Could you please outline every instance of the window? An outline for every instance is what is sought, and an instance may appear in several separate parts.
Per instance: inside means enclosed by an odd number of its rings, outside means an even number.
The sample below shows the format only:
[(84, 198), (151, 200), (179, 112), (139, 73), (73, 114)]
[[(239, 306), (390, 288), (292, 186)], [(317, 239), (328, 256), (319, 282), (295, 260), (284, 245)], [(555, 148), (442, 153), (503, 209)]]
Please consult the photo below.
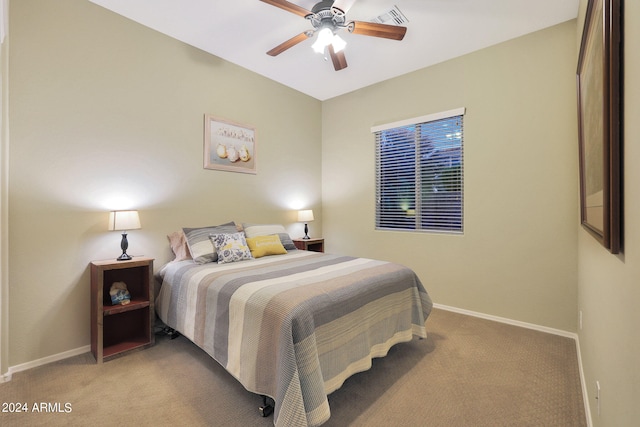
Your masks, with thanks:
[(463, 232), (463, 122), (464, 108), (372, 128), (376, 143), (376, 230), (430, 231), (458, 233)]

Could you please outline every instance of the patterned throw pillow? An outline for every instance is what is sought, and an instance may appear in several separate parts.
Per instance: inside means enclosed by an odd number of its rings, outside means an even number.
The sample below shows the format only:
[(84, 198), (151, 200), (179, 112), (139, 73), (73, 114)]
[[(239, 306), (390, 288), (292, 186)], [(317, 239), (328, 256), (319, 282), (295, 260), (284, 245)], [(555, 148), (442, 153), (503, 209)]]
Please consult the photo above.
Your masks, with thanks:
[(229, 263), (243, 260), (252, 259), (251, 251), (248, 246), (243, 233), (233, 233), (229, 234), (212, 234), (209, 236), (216, 250), (218, 257), (218, 263)]
[(269, 255), (287, 254), (287, 251), (282, 244), (278, 234), (273, 234), (275, 235), (261, 236), (250, 238), (246, 238), (246, 242), (250, 249), (253, 257), (257, 258)]

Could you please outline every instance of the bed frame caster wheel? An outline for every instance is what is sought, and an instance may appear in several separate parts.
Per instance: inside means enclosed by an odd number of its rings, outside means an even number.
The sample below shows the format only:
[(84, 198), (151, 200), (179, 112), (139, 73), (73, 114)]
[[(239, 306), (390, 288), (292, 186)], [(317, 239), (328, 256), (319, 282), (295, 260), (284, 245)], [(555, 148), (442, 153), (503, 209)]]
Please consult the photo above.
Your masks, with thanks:
[(263, 417), (267, 417), (271, 415), (272, 414), (274, 410), (274, 406), (275, 402), (271, 399), (266, 396), (262, 396), (263, 398), (263, 405), (258, 408), (261, 416)]
[(266, 417), (270, 416), (273, 412), (273, 407), (269, 405), (265, 406), (261, 406), (259, 407), (259, 411), (262, 417)]

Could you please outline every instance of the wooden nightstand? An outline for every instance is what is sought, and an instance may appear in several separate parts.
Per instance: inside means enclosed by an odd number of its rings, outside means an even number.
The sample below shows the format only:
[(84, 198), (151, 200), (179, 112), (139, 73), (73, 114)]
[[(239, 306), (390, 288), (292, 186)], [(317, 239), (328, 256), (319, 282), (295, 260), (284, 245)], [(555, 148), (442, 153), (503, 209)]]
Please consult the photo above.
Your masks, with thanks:
[(293, 239), (294, 244), (297, 249), (311, 251), (320, 252), (324, 252), (324, 238), (311, 238), (309, 239)]
[[(127, 261), (108, 260), (91, 262), (91, 350), (98, 363), (115, 358), (135, 349), (142, 349), (153, 345), (155, 341), (154, 329), (153, 274), (153, 258), (135, 257), (131, 260)], [(115, 282), (124, 282), (131, 296), (131, 303), (124, 305), (112, 305), (111, 298), (109, 293), (111, 286)]]

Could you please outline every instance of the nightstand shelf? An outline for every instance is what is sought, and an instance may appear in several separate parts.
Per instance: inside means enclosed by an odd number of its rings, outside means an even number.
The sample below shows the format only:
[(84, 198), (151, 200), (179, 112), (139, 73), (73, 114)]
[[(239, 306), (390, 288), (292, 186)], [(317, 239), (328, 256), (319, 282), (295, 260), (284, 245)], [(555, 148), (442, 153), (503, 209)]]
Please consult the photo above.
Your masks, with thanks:
[(136, 348), (141, 348), (146, 345), (148, 340), (144, 337), (139, 337), (136, 339), (132, 339), (124, 341), (120, 341), (117, 343), (104, 348), (103, 351), (103, 360), (106, 361), (113, 359), (120, 355), (128, 352)]
[[(153, 275), (153, 258), (135, 257), (128, 261), (105, 260), (91, 262), (91, 350), (98, 363), (118, 357), (131, 351), (142, 349), (153, 345), (155, 341), (154, 330)], [(112, 305), (109, 293), (111, 286), (114, 282), (124, 282), (131, 296), (131, 303), (124, 305)]]
[(118, 305), (106, 307), (103, 307), (103, 315), (106, 316), (117, 314), (129, 311), (136, 310), (146, 307), (150, 306), (150, 301), (132, 299), (130, 303), (126, 305)]
[(324, 252), (324, 238), (311, 238), (309, 239), (293, 239), (294, 244), (297, 249), (311, 251), (320, 252)]

